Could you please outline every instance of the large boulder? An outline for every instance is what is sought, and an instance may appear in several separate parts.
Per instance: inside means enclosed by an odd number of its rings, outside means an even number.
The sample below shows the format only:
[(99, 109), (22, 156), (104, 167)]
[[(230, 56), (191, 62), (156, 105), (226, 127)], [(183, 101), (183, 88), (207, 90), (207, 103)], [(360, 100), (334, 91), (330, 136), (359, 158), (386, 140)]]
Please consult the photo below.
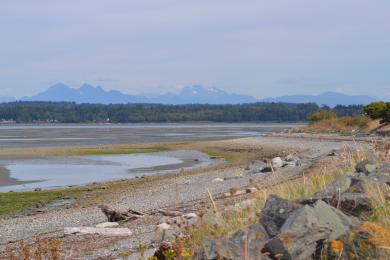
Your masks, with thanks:
[(318, 250), (321, 250), (324, 241), (334, 240), (347, 234), (357, 223), (339, 210), (332, 207), (319, 199), (313, 206), (306, 205), (294, 211), (281, 227), (279, 235), (273, 238), (264, 246), (263, 253), (267, 253), (272, 259), (312, 259), (319, 253)]
[(339, 209), (346, 214), (365, 219), (372, 214), (373, 206), (367, 194), (366, 193), (367, 185), (377, 185), (371, 182), (365, 175), (358, 177), (356, 173), (351, 173), (341, 177), (329, 185), (323, 190), (314, 194), (313, 197), (302, 199), (301, 202), (303, 204), (314, 204), (316, 201), (321, 200), (329, 204), (334, 207)]
[(240, 230), (234, 234), (229, 238), (222, 237), (218, 238), (205, 237), (203, 244), (203, 249), (198, 259), (251, 259), (255, 260), (260, 259), (270, 259), (266, 256), (262, 256), (261, 251), (264, 245), (269, 238), (263, 227), (259, 224), (255, 224), (248, 227), (248, 228)]
[(271, 195), (267, 200), (261, 212), (261, 216), (260, 221), (269, 235), (269, 236), (274, 237), (280, 233), (280, 229), (284, 223), (288, 218), (292, 212), (300, 208), (301, 205), (293, 203), (289, 201), (274, 195)]

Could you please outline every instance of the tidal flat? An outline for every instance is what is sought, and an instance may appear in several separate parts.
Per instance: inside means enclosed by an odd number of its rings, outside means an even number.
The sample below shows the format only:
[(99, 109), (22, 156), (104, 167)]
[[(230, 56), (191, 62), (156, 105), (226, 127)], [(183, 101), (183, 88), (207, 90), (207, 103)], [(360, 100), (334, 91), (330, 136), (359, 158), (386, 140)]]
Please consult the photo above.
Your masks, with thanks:
[(134, 154), (108, 154), (104, 155), (64, 156), (55, 156), (14, 160), (0, 160), (1, 165), (0, 169), (7, 174), (1, 174), (0, 185), (0, 192), (17, 191), (27, 191), (37, 189), (50, 189), (64, 187), (84, 185), (94, 183), (111, 181), (121, 179), (130, 179), (160, 174), (177, 172), (216, 164), (222, 162), (219, 160), (213, 160), (206, 154), (198, 151), (182, 150)]

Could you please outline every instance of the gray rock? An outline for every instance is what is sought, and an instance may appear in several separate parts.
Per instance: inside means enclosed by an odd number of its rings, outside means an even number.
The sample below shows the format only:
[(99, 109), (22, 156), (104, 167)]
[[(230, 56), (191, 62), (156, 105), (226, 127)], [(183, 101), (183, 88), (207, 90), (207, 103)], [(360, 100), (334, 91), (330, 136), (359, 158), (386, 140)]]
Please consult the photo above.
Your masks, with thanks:
[(158, 225), (157, 225), (154, 236), (153, 242), (158, 243), (175, 241), (177, 234), (179, 234), (181, 230), (179, 228), (175, 227), (172, 226), (167, 223), (162, 223)]
[(264, 229), (260, 224), (256, 224), (244, 229), (239, 231), (234, 234), (229, 238), (214, 238), (206, 237), (203, 242), (203, 251), (201, 259), (251, 259), (255, 260), (260, 259), (269, 259), (268, 257), (261, 254), (261, 250), (268, 239), (269, 238)]
[(301, 164), (301, 160), (298, 156), (290, 154), (288, 156), (287, 154), (284, 164), (284, 166), (300, 166)]
[(365, 168), (368, 174), (375, 172), (380, 166), (377, 164), (367, 164), (366, 163)]
[(264, 167), (261, 171), (261, 173), (265, 173), (272, 172), (272, 168), (268, 166), (269, 167)]
[(322, 248), (322, 242), (333, 240), (345, 235), (357, 224), (351, 219), (339, 210), (332, 207), (319, 199), (313, 206), (306, 205), (300, 209), (294, 211), (291, 215), (285, 222), (281, 228), (281, 234), (280, 234), (269, 241), (265, 246), (263, 251), (269, 253), (271, 258), (284, 259), (312, 259), (316, 254), (317, 250)]
[(365, 159), (357, 164), (355, 168), (358, 173), (364, 173), (368, 175), (368, 174), (372, 173), (381, 166), (375, 162), (375, 161), (367, 159)]
[(300, 208), (302, 206), (288, 201), (277, 196), (271, 195), (267, 200), (261, 212), (261, 216), (260, 221), (271, 238), (272, 237), (277, 235), (280, 233), (280, 229), (284, 223), (288, 218), (292, 212)]
[(337, 156), (341, 154), (341, 150), (339, 149), (332, 149), (328, 154), (328, 156)]
[[(346, 214), (350, 215), (364, 219), (372, 214), (372, 206), (370, 200), (365, 193), (367, 185), (372, 182), (366, 177), (351, 177), (351, 175), (346, 175), (348, 176), (343, 176), (331, 184), (324, 190), (317, 193), (312, 197), (301, 200), (301, 204), (307, 204), (311, 205), (320, 200), (324, 201), (334, 207), (339, 209)], [(373, 187), (377, 187), (376, 183), (372, 183), (376, 186)]]
[(354, 193), (348, 192), (342, 194), (339, 199), (334, 201), (332, 205), (336, 207), (345, 213), (363, 219), (367, 219), (373, 212), (372, 204), (371, 201), (366, 194), (362, 193)]
[(376, 171), (368, 175), (368, 178), (373, 181), (375, 181), (379, 183), (388, 184), (386, 185), (390, 186), (390, 163), (388, 162), (386, 162), (376, 169)]
[(283, 167), (284, 163), (284, 162), (280, 157), (276, 157), (272, 159), (271, 162), (272, 167), (276, 168), (280, 168)]
[(347, 191), (350, 187), (352, 183), (352, 174), (348, 174), (339, 178), (335, 181), (327, 186), (325, 189), (314, 194), (313, 198), (333, 198), (334, 196), (338, 196), (343, 193)]
[(258, 160), (254, 161), (245, 168), (251, 173), (261, 173), (264, 168), (269, 167), (266, 162)]

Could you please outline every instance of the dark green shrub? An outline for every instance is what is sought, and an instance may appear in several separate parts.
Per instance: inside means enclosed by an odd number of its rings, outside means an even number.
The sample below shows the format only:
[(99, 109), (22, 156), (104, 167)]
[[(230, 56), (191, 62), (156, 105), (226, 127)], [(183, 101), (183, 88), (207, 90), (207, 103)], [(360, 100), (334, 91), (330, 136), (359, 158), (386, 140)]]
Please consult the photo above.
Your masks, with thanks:
[(373, 102), (364, 107), (364, 113), (368, 116), (373, 119), (380, 119), (380, 122), (383, 123), (389, 123), (390, 121), (390, 102)]
[(311, 113), (308, 118), (309, 122), (312, 123), (324, 120), (333, 119), (337, 118), (337, 116), (336, 112), (328, 110), (325, 110), (323, 109), (316, 112)]

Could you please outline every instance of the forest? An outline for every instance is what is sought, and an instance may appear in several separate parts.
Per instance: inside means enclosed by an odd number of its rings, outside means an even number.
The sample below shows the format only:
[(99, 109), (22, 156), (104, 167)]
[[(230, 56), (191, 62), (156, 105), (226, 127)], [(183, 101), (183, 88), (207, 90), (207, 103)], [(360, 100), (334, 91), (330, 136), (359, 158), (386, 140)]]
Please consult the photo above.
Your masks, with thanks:
[(112, 104), (108, 105), (96, 104), (80, 104), (64, 102), (20, 102), (0, 103), (0, 121), (5, 122), (28, 123), (125, 123), (148, 122), (197, 122), (201, 121), (208, 122), (302, 122), (307, 121), (309, 115), (321, 109), (327, 109), (335, 112), (340, 116), (361, 114), (363, 111), (363, 106), (354, 105), (352, 106), (321, 107), (314, 103), (299, 104), (279, 103), (256, 103), (236, 105), (216, 105), (200, 104), (178, 105), (144, 104)]

